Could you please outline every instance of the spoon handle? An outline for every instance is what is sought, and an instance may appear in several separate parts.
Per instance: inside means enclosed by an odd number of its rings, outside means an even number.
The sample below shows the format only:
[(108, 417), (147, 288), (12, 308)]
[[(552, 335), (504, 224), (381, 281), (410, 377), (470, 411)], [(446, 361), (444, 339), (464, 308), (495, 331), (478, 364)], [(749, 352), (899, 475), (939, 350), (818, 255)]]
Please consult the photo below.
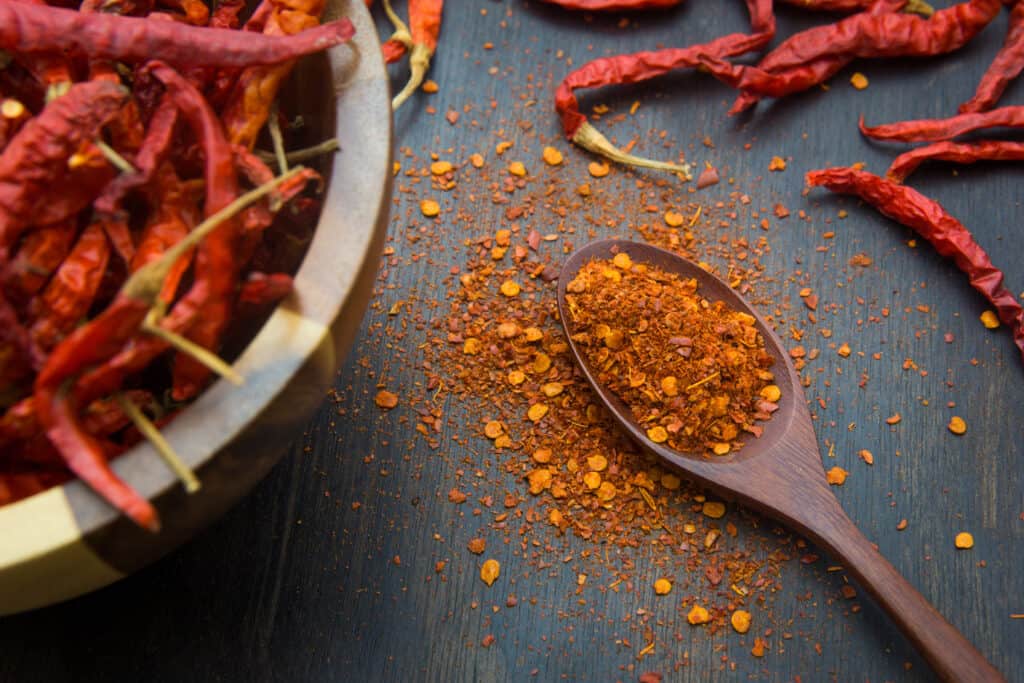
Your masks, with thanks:
[(818, 520), (811, 534), (837, 558), (862, 586), (866, 588), (918, 650), (942, 680), (952, 682), (972, 681), (979, 682), (1005, 682), (1004, 678), (964, 636), (939, 613), (875, 548), (837, 505), (834, 514)]

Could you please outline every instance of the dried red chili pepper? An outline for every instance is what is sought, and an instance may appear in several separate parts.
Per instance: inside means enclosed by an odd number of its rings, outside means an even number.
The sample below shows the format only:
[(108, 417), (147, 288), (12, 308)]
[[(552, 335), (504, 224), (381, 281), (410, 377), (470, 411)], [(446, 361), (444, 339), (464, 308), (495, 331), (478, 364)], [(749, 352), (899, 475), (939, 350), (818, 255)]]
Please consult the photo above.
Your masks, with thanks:
[(576, 144), (592, 152), (621, 163), (689, 174), (689, 166), (653, 161), (624, 153), (613, 145), (591, 124), (580, 110), (575, 91), (580, 89), (645, 81), (677, 69), (697, 67), (702, 56), (732, 57), (761, 49), (774, 38), (775, 22), (771, 0), (745, 0), (751, 19), (751, 34), (734, 33), (717, 38), (707, 43), (680, 48), (671, 48), (601, 58), (591, 61), (567, 75), (555, 93), (555, 107), (560, 116), (566, 136)]
[[(189, 206), (190, 202), (179, 178), (170, 164), (164, 164), (156, 175), (151, 200), (153, 210), (141, 233), (137, 250), (129, 265), (130, 272), (135, 272), (147, 264), (157, 260), (172, 246), (185, 237), (194, 223)], [(170, 270), (165, 280), (160, 297), (165, 304), (170, 304), (174, 299), (180, 281), (191, 261), (190, 257), (182, 257)]]
[(849, 168), (831, 168), (808, 172), (806, 179), (809, 186), (823, 186), (833, 192), (856, 195), (888, 217), (912, 229), (930, 242), (939, 254), (953, 260), (959, 269), (967, 275), (973, 287), (993, 305), (1000, 320), (1010, 328), (1015, 342), (1024, 357), (1024, 310), (1012, 292), (1005, 287), (1003, 273), (993, 265), (989, 257), (967, 228), (952, 216), (939, 204), (909, 187), (879, 176)]
[(407, 53), (407, 47), (401, 42), (392, 38), (382, 43), (382, 51), (385, 63), (390, 64), (396, 62)]
[(105, 272), (110, 254), (110, 246), (101, 223), (94, 222), (84, 230), (39, 297), (33, 300), (29, 313), (34, 319), (30, 331), (32, 343), (44, 352), (48, 352), (75, 327), (88, 311)]
[(0, 291), (0, 405), (6, 402), (7, 395), (12, 393), (28, 376), (33, 366), (29, 336), (12, 305)]
[(239, 294), (239, 302), (254, 306), (259, 306), (276, 303), (289, 294), (293, 288), (293, 278), (289, 275), (282, 273), (273, 273), (269, 274), (257, 272), (252, 272), (247, 277), (246, 281), (242, 283)]
[(443, 0), (409, 0), (408, 6), (409, 20), (409, 41), (410, 78), (401, 91), (393, 98), (392, 105), (393, 110), (397, 110), (406, 99), (423, 83), (436, 48), (441, 28), (443, 5)]
[(666, 9), (682, 4), (683, 0), (542, 0), (549, 4), (553, 4), (569, 10), (594, 11), (624, 11)]
[(856, 14), (829, 25), (812, 28), (791, 36), (755, 66), (728, 64), (720, 55), (710, 55), (701, 62), (720, 80), (743, 90), (746, 96), (738, 99), (730, 110), (730, 114), (737, 113), (755, 104), (759, 95), (777, 97), (801, 91), (822, 82), (854, 58), (909, 56), (923, 57), (943, 54), (960, 48), (981, 31), (999, 12), (1001, 0), (969, 0), (935, 12), (930, 18), (892, 12), (892, 3), (878, 2), (875, 10)]
[(219, 0), (213, 12), (210, 17), (209, 26), (214, 28), (237, 29), (240, 23), (239, 15), (245, 8), (245, 0)]
[(26, 235), (11, 259), (4, 264), (0, 280), (4, 294), (17, 307), (21, 307), (44, 286), (70, 250), (77, 232), (76, 219), (71, 219), (38, 228)]
[(1015, 0), (1011, 7), (1007, 34), (1003, 45), (982, 77), (972, 98), (960, 106), (959, 111), (964, 113), (985, 111), (994, 107), (1006, 88), (1024, 69), (1024, 2)]
[[(294, 66), (294, 59), (271, 66), (252, 66), (245, 69), (236, 80), (223, 111), (222, 116), (229, 140), (234, 144), (252, 148), (259, 133), (266, 122), (271, 107), (283, 82)], [(302, 35), (318, 26), (325, 7), (325, 0), (272, 0), (272, 11), (265, 24), (263, 35), (270, 36)]]
[(181, 18), (187, 23), (194, 26), (205, 26), (209, 23), (210, 17), (210, 11), (206, 4), (201, 0), (158, 0), (158, 4), (162, 7), (169, 9), (176, 10), (181, 13)]
[(898, 156), (892, 163), (887, 172), (887, 176), (902, 183), (922, 163), (928, 160), (950, 161), (960, 164), (970, 164), (980, 161), (1024, 161), (1024, 143), (1005, 140), (979, 140), (964, 143), (949, 141), (938, 142), (913, 149)]
[(930, 119), (910, 120), (870, 127), (865, 125), (862, 115), (859, 124), (860, 132), (870, 139), (909, 142), (932, 142), (946, 140), (971, 132), (992, 128), (1024, 128), (1024, 106), (1007, 106), (984, 112), (973, 112), (940, 119)]
[(41, 218), (43, 203), (54, 192), (51, 184), (65, 173), (69, 159), (83, 143), (94, 138), (103, 124), (115, 115), (125, 100), (127, 92), (122, 87), (103, 81), (74, 84), (67, 94), (49, 103), (44, 110), (25, 125), (0, 155), (0, 257), (4, 256), (26, 228), (37, 221), (41, 224), (54, 223), (61, 218)]
[[(868, 10), (875, 4), (877, 0), (782, 0), (784, 3), (812, 11), (838, 12), (847, 13)], [(910, 0), (907, 4), (907, 12), (913, 12), (925, 16), (929, 16), (935, 11), (925, 0)]]
[(347, 18), (340, 19), (293, 36), (273, 36), (216, 28), (192, 27), (169, 21), (95, 13), (84, 13), (52, 7), (28, 5), (10, 0), (0, 0), (0, 48), (19, 53), (59, 53), (67, 51), (94, 58), (134, 61), (158, 59), (180, 66), (225, 67), (241, 67), (276, 64), (326, 49), (347, 41), (354, 35), (353, 25)]

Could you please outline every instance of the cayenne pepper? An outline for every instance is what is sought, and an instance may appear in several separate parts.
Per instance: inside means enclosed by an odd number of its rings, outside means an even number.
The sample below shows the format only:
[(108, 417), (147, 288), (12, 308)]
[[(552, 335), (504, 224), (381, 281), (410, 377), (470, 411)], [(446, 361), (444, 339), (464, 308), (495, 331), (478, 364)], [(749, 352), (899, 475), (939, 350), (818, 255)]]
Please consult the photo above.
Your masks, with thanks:
[(862, 116), (859, 123), (860, 132), (866, 137), (877, 140), (889, 140), (907, 142), (930, 142), (947, 140), (971, 132), (997, 127), (1014, 128), (1024, 128), (1024, 106), (1007, 106), (984, 112), (972, 112), (941, 119), (929, 119), (911, 120), (870, 127), (866, 126)]
[(1007, 34), (1003, 45), (982, 77), (972, 98), (959, 107), (960, 113), (978, 112), (992, 109), (1010, 83), (1024, 70), (1024, 2), (1015, 0), (1011, 6)]
[(993, 305), (1000, 320), (1010, 328), (1015, 342), (1024, 357), (1024, 310), (1013, 293), (1003, 285), (1004, 274), (993, 265), (988, 255), (965, 226), (949, 214), (935, 201), (906, 186), (870, 173), (849, 168), (832, 168), (808, 172), (806, 179), (809, 187), (823, 186), (835, 193), (852, 194), (873, 206), (884, 215), (912, 229), (931, 243), (939, 254), (953, 260), (957, 267), (967, 275), (973, 287)]
[[(786, 4), (813, 11), (838, 12), (847, 13), (868, 10), (875, 4), (877, 0), (781, 0)], [(916, 13), (926, 17), (934, 13), (934, 8), (923, 0), (909, 0), (905, 11)]]
[(0, 48), (18, 53), (77, 53), (92, 58), (134, 61), (158, 59), (180, 66), (217, 67), (241, 67), (276, 64), (326, 49), (347, 41), (355, 34), (351, 20), (343, 18), (292, 36), (270, 36), (244, 31), (190, 26), (175, 22), (102, 13), (84, 13), (43, 5), (26, 4), (16, 0), (0, 0)]
[(546, 3), (556, 5), (568, 10), (595, 11), (624, 11), (666, 9), (682, 4), (685, 0), (542, 0)]
[(555, 93), (555, 108), (560, 116), (564, 132), (571, 141), (583, 148), (617, 162), (637, 166), (678, 172), (689, 178), (691, 174), (690, 165), (659, 162), (627, 154), (613, 145), (591, 124), (581, 111), (574, 91), (585, 88), (641, 82), (660, 76), (677, 69), (699, 67), (701, 56), (731, 57), (762, 49), (773, 39), (776, 27), (771, 0), (745, 0), (751, 19), (751, 34), (734, 33), (717, 38), (707, 43), (680, 48), (672, 48), (599, 58), (591, 61), (567, 75)]
[(1024, 161), (1024, 143), (1006, 140), (979, 140), (968, 142), (941, 141), (913, 149), (899, 155), (891, 164), (885, 175), (901, 183), (922, 163), (928, 160), (950, 161), (960, 164), (970, 164), (980, 161)]
[(753, 423), (768, 419), (777, 408), (779, 395), (769, 368), (773, 362), (751, 315), (729, 309), (723, 301), (709, 302), (697, 293), (697, 282), (644, 264), (634, 264), (624, 251), (609, 261), (592, 261), (582, 267), (567, 287), (566, 301), (571, 318), (571, 334), (598, 379), (630, 407), (634, 419), (655, 443), (666, 443), (676, 451), (693, 453), (706, 451), (722, 456), (743, 446), (740, 435), (744, 432), (760, 435), (761, 428)]

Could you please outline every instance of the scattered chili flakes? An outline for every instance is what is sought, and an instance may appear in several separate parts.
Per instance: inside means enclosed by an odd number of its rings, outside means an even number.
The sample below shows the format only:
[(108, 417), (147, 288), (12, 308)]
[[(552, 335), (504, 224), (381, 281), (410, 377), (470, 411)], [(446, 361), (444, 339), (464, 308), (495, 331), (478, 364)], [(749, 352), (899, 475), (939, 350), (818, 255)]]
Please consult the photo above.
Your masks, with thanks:
[(447, 161), (440, 160), (432, 163), (430, 167), (430, 170), (433, 175), (444, 175), (451, 172), (453, 168), (452, 164)]
[(484, 166), (485, 160), (482, 155), (478, 153), (473, 153), (469, 158), (470, 164), (475, 168), (481, 168)]
[(434, 80), (426, 79), (421, 88), (423, 92), (430, 94), (437, 93), (439, 90), (439, 86)]
[(780, 172), (786, 170), (786, 161), (782, 158), (778, 156), (773, 156), (770, 161), (768, 169), (772, 172)]
[(377, 392), (374, 400), (376, 405), (381, 408), (387, 410), (393, 409), (398, 405), (399, 399), (397, 395), (387, 390), (381, 390)]
[(764, 656), (766, 650), (767, 642), (764, 638), (756, 637), (753, 645), (751, 651), (751, 655), (759, 658)]
[(657, 595), (666, 595), (670, 593), (672, 589), (672, 583), (664, 578), (659, 578), (653, 583), (654, 590)]
[(610, 167), (608, 163), (595, 161), (588, 164), (588, 171), (592, 177), (599, 178), (607, 176), (610, 171)]
[(493, 585), (499, 576), (500, 572), (500, 563), (494, 559), (487, 559), (482, 565), (480, 571), (480, 578), (489, 586)]
[(840, 486), (844, 484), (849, 472), (838, 466), (834, 466), (826, 472), (827, 482), (831, 485)]
[(556, 147), (546, 146), (543, 150), (542, 155), (543, 161), (550, 166), (557, 166), (563, 164), (563, 154)]
[(885, 419), (886, 424), (893, 425), (898, 424), (901, 420), (901, 415), (898, 413), (896, 413)]
[(862, 72), (856, 72), (850, 77), (850, 82), (853, 87), (858, 90), (863, 90), (867, 88), (869, 84), (868, 78)]
[(852, 351), (848, 343), (843, 343), (837, 350), (837, 354), (842, 357), (849, 357)]
[(994, 311), (990, 310), (986, 310), (980, 315), (980, 319), (983, 325), (988, 329), (996, 329), (1001, 325)]
[(467, 545), (468, 550), (472, 553), (478, 555), (483, 553), (486, 549), (486, 542), (484, 538), (477, 537), (470, 540)]
[(963, 418), (956, 416), (952, 416), (947, 426), (950, 432), (956, 435), (963, 435), (967, 430), (967, 425)]
[(862, 449), (857, 452), (857, 454), (865, 463), (869, 465), (873, 465), (873, 455), (868, 449)]
[(707, 623), (710, 621), (710, 615), (707, 609), (699, 605), (694, 605), (687, 615), (687, 621), (692, 625), (699, 625)]
[(904, 518), (900, 520), (896, 526), (897, 530), (901, 531), (906, 529), (908, 525), (908, 520)]
[(516, 161), (509, 164), (508, 169), (509, 173), (517, 177), (524, 177), (528, 174), (524, 164), (522, 162)]
[(750, 612), (743, 610), (735, 610), (730, 617), (730, 622), (734, 630), (738, 633), (743, 634), (747, 633), (751, 625), (752, 619)]
[(423, 215), (429, 218), (438, 216), (440, 212), (440, 206), (438, 202), (429, 199), (425, 199), (420, 201), (420, 209)]
[(969, 549), (973, 547), (974, 541), (972, 534), (965, 532), (961, 532), (956, 535), (954, 542), (956, 549)]

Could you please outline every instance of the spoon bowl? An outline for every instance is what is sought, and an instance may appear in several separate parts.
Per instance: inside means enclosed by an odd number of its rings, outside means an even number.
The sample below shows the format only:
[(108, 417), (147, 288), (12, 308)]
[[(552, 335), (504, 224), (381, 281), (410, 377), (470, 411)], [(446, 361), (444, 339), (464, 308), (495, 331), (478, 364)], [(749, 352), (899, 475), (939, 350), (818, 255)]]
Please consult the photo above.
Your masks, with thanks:
[[(592, 387), (617, 421), (641, 447), (681, 470), (688, 478), (790, 526), (830, 552), (869, 591), (944, 681), (1004, 681), (1001, 675), (868, 541), (843, 511), (827, 482), (811, 419), (797, 373), (781, 340), (753, 307), (724, 282), (685, 258), (650, 245), (624, 240), (607, 240), (592, 243), (573, 253), (564, 264), (558, 282), (558, 312), (571, 351)], [(634, 261), (698, 281), (698, 293), (710, 302), (723, 301), (730, 308), (753, 315), (773, 362), (774, 382), (782, 391), (779, 408), (763, 426), (761, 437), (747, 436), (743, 447), (724, 456), (680, 452), (650, 440), (625, 403), (609, 389), (599, 383), (573, 338), (573, 324), (566, 300), (567, 286), (587, 262), (612, 258), (624, 252)]]

